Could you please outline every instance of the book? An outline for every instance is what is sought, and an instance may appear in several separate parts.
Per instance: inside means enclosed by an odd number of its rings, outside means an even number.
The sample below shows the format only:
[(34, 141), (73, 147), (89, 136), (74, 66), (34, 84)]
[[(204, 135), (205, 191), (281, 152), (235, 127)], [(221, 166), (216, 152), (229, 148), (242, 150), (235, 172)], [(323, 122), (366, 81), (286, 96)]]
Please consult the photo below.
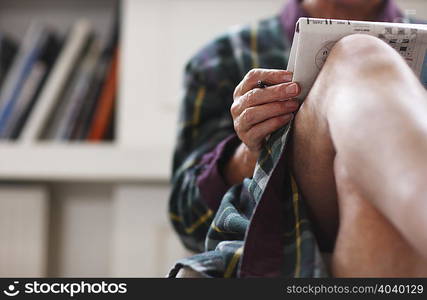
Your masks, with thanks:
[(0, 33), (0, 89), (6, 77), (9, 69), (14, 59), (18, 49), (17, 43), (12, 39), (5, 35)]
[(108, 52), (106, 48), (97, 64), (95, 70), (94, 77), (89, 88), (89, 92), (86, 99), (85, 103), (81, 109), (74, 124), (72, 132), (69, 138), (71, 140), (85, 140), (90, 126), (93, 115), (97, 106), (100, 95), (102, 91), (103, 84), (105, 81), (107, 74), (108, 67), (111, 62), (111, 57)]
[(85, 45), (91, 33), (91, 26), (89, 22), (85, 20), (79, 20), (73, 27), (69, 33), (61, 52), (50, 74), (30, 115), (19, 140), (24, 143), (30, 143), (38, 139), (44, 130), (51, 114), (54, 110), (61, 95), (71, 75)]
[(90, 87), (96, 71), (96, 64), (101, 54), (99, 43), (97, 39), (94, 39), (90, 45), (88, 50), (83, 60), (69, 86), (68, 97), (64, 97), (64, 107), (63, 112), (57, 114), (59, 121), (54, 129), (53, 139), (60, 140), (69, 140), (78, 115), (85, 103), (86, 97), (88, 96)]
[(88, 36), (83, 46), (73, 67), (73, 69), (67, 80), (67, 85), (64, 87), (57, 100), (55, 106), (48, 117), (48, 119), (41, 134), (39, 138), (45, 140), (54, 140), (59, 127), (62, 122), (63, 122), (69, 108), (70, 103), (73, 101), (72, 98), (75, 93), (79, 83), (85, 58), (94, 41), (94, 36), (91, 32)]
[(11, 115), (17, 100), (19, 97), (23, 87), (33, 65), (37, 60), (48, 38), (48, 33), (45, 27), (33, 22), (30, 26), (25, 35), (17, 56), (5, 81), (5, 84), (0, 93), (0, 136), (2, 137), (7, 122)]
[(114, 141), (115, 137), (116, 119), (116, 115), (115, 113), (116, 109), (115, 109), (117, 102), (117, 96), (116, 94), (116, 98), (114, 101), (114, 106), (110, 115), (110, 117), (107, 123), (108, 125), (102, 139), (106, 141)]
[(377, 37), (387, 43), (399, 53), (405, 60), (427, 89), (427, 25), (421, 24), (396, 23), (374, 22), (340, 20), (307, 18), (300, 18), (297, 24), (288, 64), (287, 70), (293, 72), (293, 81), (298, 82), (303, 90), (297, 98), (302, 101), (307, 96), (335, 43), (344, 37), (353, 34), (366, 34)]
[(43, 87), (61, 48), (62, 44), (55, 34), (51, 33), (37, 62), (34, 64), (24, 85), (20, 96), (18, 99), (10, 119), (7, 123), (4, 133), (4, 138), (8, 138), (14, 140), (18, 138), (34, 106)]
[(105, 83), (108, 78), (108, 71), (112, 62), (115, 50), (117, 48), (119, 32), (120, 16), (120, 10), (118, 4), (112, 26), (110, 37), (105, 46), (100, 59), (97, 64), (95, 76), (90, 88), (90, 92), (87, 98), (87, 100), (80, 113), (74, 125), (70, 139), (73, 140), (86, 140), (88, 137), (94, 117), (101, 95)]
[(102, 140), (108, 129), (108, 122), (111, 118), (113, 111), (115, 98), (116, 98), (118, 82), (118, 69), (119, 51), (117, 47), (110, 67), (108, 72), (108, 76), (103, 88), (98, 105), (95, 111), (93, 120), (90, 129), (88, 136), (88, 141), (98, 141)]
[(35, 62), (31, 69), (25, 82), (20, 93), (17, 103), (13, 109), (9, 114), (10, 115), (6, 123), (0, 132), (0, 139), (6, 139), (10, 138), (15, 127), (17, 128), (20, 115), (24, 113), (25, 106), (29, 105), (33, 95), (34, 95), (38, 86), (41, 82), (44, 76), (47, 71), (46, 67), (43, 63), (39, 62)]

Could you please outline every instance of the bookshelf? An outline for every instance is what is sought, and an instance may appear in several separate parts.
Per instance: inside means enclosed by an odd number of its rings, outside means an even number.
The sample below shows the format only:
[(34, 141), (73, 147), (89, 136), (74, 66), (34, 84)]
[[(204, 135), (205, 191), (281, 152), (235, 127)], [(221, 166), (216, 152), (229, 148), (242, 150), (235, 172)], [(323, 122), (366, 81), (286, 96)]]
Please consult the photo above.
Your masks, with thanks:
[[(135, 145), (117, 134), (125, 132), (130, 126), (138, 128), (144, 127), (139, 116), (134, 122), (130, 121), (126, 110), (139, 111), (143, 108), (138, 103), (127, 105), (126, 101), (129, 97), (123, 98), (121, 93), (117, 100), (116, 115), (117, 119), (115, 131), (116, 137), (114, 141), (97, 143), (52, 141), (16, 142), (0, 141), (0, 180), (43, 181), (89, 181), (108, 182), (139, 181), (167, 181), (169, 173), (169, 159), (162, 159), (170, 157), (170, 149), (163, 148), (159, 151), (157, 145)], [(6, 33), (17, 41), (21, 41), (32, 20), (40, 21), (53, 27), (58, 34), (64, 35), (77, 20), (84, 18), (90, 21), (102, 44), (105, 44), (108, 40), (114, 19), (115, 0), (93, 0), (89, 1), (79, 0), (34, 0), (0, 0), (0, 28)], [(126, 81), (119, 76), (119, 82), (120, 91), (126, 89)], [(122, 11), (126, 9), (127, 1), (119, 1)], [(126, 67), (122, 63), (120, 74), (124, 74)], [(134, 136), (126, 138), (138, 139)]]
[(65, 144), (39, 143), (35, 145), (23, 146), (18, 146), (12, 143), (1, 143), (0, 148), (0, 180), (29, 181), (54, 181), (58, 182), (77, 181), (102, 182), (163, 182), (167, 180), (168, 161), (155, 161), (148, 158), (158, 156), (167, 157), (170, 152), (155, 148), (133, 149), (123, 149), (116, 145), (107, 143), (101, 144)]
[[(156, 131), (156, 135), (151, 135), (153, 126), (145, 120), (140, 112), (148, 109), (143, 103), (145, 97), (135, 90), (139, 83), (129, 79), (129, 65), (145, 64), (140, 54), (134, 54), (133, 60), (125, 57), (129, 54), (123, 51), (121, 57), (119, 84), (116, 113), (115, 139), (110, 142), (79, 142), (37, 140), (33, 141), (0, 141), (0, 210), (4, 225), (0, 230), (0, 244), (9, 246), (0, 246), (0, 276), (35, 276), (116, 276), (133, 274), (137, 276), (163, 276), (171, 264), (177, 259), (186, 255), (169, 225), (166, 217), (171, 153), (173, 141), (167, 138), (174, 135), (175, 125), (173, 120), (168, 120), (172, 127)], [(0, 31), (6, 33), (18, 41), (22, 40), (31, 20), (39, 20), (53, 27), (60, 35), (64, 35), (78, 19), (89, 19), (102, 44), (107, 42), (114, 18), (115, 0), (0, 0)], [(132, 0), (119, 0), (122, 16), (122, 20), (119, 44), (121, 49), (130, 49), (135, 36), (129, 36), (128, 32), (138, 16), (128, 17)], [(172, 250), (160, 250), (157, 246), (147, 247), (143, 242), (128, 235), (133, 231), (135, 236), (141, 234), (140, 228), (151, 228), (150, 232), (143, 233), (159, 245), (163, 245)], [(142, 251), (151, 259), (142, 261), (138, 258)], [(154, 115), (162, 116), (162, 108), (155, 107)], [(128, 254), (138, 248), (137, 256)], [(167, 131), (166, 138), (160, 136)], [(135, 269), (135, 263), (141, 268)]]

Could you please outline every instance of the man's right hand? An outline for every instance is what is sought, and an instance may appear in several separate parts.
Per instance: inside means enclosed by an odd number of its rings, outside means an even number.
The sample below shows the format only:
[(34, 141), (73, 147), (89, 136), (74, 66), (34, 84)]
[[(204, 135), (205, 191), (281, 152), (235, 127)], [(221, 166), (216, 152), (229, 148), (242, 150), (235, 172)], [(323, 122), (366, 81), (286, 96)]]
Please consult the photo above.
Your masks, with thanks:
[[(294, 99), (300, 92), (299, 86), (295, 83), (291, 82), (293, 73), (283, 70), (259, 69), (252, 69), (245, 77), (242, 81), (236, 88), (234, 92), (234, 102), (230, 109), (234, 124), (235, 130), (242, 143), (224, 169), (226, 178), (229, 184), (234, 184), (242, 182), (244, 178), (248, 178), (252, 176), (259, 154), (266, 137), (289, 122), (293, 117), (293, 113), (299, 108), (299, 103)], [(258, 81), (262, 81), (268, 85), (266, 88), (257, 88)]]

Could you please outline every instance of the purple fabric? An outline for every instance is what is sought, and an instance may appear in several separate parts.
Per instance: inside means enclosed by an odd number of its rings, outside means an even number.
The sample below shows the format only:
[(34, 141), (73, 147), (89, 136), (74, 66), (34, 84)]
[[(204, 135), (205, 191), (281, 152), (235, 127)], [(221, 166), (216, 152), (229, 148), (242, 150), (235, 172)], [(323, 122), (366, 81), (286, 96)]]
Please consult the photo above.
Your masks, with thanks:
[(280, 17), (283, 28), (286, 35), (289, 39), (292, 42), (293, 38), (295, 31), (296, 24), (299, 18), (304, 17), (309, 17), (308, 13), (304, 10), (299, 0), (289, 0), (287, 4), (285, 6), (282, 12)]
[(380, 22), (401, 22), (403, 17), (402, 13), (397, 5), (394, 0), (386, 0), (386, 2), (382, 10), (377, 17), (377, 21)]
[[(301, 4), (301, 0), (290, 0), (285, 6), (281, 14), (281, 22), (285, 33), (288, 38), (292, 41), (294, 35), (296, 23), (300, 17), (310, 17), (308, 13), (304, 10)], [(376, 21), (381, 22), (401, 22), (403, 15), (394, 0), (384, 0), (383, 8), (379, 14)]]
[(204, 155), (200, 163), (203, 167), (203, 170), (197, 178), (197, 183), (202, 199), (211, 210), (216, 211), (219, 207), (223, 196), (231, 187), (225, 180), (220, 170), (224, 164), (233, 154), (240, 142), (237, 135), (233, 134), (225, 139), (220, 143), (210, 152)]
[[(247, 232), (244, 250), (242, 257), (240, 272), (239, 277), (245, 278), (252, 277), (280, 277), (282, 274), (283, 255), (284, 233), (283, 235), (284, 221), (283, 214), (277, 212), (283, 211), (283, 198), (285, 194), (285, 186), (284, 181), (286, 168), (282, 167), (276, 167), (273, 172), (261, 199), (256, 208)], [(278, 166), (283, 166), (286, 162), (285, 155), (281, 155)], [(263, 200), (268, 198), (268, 201)]]

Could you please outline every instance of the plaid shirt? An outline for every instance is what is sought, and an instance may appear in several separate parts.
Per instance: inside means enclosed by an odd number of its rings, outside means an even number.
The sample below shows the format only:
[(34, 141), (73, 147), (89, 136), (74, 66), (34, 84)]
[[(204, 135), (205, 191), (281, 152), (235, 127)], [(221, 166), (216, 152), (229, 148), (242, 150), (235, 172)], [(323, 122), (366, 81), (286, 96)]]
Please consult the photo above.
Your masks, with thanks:
[[(195, 56), (186, 67), (185, 94), (180, 117), (179, 131), (173, 166), (172, 190), (169, 209), (171, 222), (187, 248), (200, 253), (178, 261), (168, 276), (174, 277), (181, 267), (186, 266), (208, 277), (322, 277), (328, 275), (322, 260), (304, 204), (286, 161), (286, 144), (292, 126), (292, 122), (272, 134), (262, 150), (252, 179), (245, 179), (242, 184), (229, 187), (223, 182), (215, 182), (216, 189), (208, 192), (202, 190), (204, 172), (220, 172), (217, 167), (227, 160), (239, 143), (234, 131), (232, 119), (229, 110), (233, 100), (233, 91), (248, 71), (254, 68), (286, 69), (291, 45), (283, 26), (283, 14), (247, 27), (236, 28), (215, 40)], [(213, 176), (215, 181), (221, 176)]]
[[(187, 266), (207, 276), (218, 277), (236, 277), (239, 268), (239, 276), (279, 276), (283, 273), (289, 276), (315, 276), (315, 260), (317, 247), (296, 186), (292, 181), (287, 169), (274, 167), (279, 163), (290, 128), (290, 124), (273, 134), (262, 152), (252, 179), (246, 179), (242, 184), (234, 186), (223, 196), (220, 207), (214, 212), (214, 204), (209, 205), (201, 196), (198, 184), (198, 177), (208, 165), (204, 155), (208, 153), (227, 137), (234, 134), (233, 122), (229, 110), (232, 103), (234, 89), (249, 70), (260, 67), (265, 68), (286, 69), (290, 48), (290, 42), (284, 38), (285, 34), (279, 16), (261, 22), (250, 27), (240, 28), (217, 39), (191, 60), (186, 69), (186, 93), (181, 113), (178, 141), (174, 159), (173, 189), (170, 204), (170, 216), (174, 227), (188, 248), (202, 253), (179, 261), (170, 275), (175, 274), (181, 266)], [(274, 170), (277, 170), (274, 177), (279, 181), (277, 186), (283, 187), (279, 197), (265, 205), (263, 194), (270, 194), (275, 192), (266, 190), (268, 182)], [(270, 222), (262, 228), (258, 219), (266, 219)], [(282, 261), (285, 251), (289, 260), (286, 264)], [(225, 142), (224, 145), (233, 148), (234, 144)], [(272, 250), (282, 253), (270, 255)], [(293, 216), (284, 220), (283, 215)]]

